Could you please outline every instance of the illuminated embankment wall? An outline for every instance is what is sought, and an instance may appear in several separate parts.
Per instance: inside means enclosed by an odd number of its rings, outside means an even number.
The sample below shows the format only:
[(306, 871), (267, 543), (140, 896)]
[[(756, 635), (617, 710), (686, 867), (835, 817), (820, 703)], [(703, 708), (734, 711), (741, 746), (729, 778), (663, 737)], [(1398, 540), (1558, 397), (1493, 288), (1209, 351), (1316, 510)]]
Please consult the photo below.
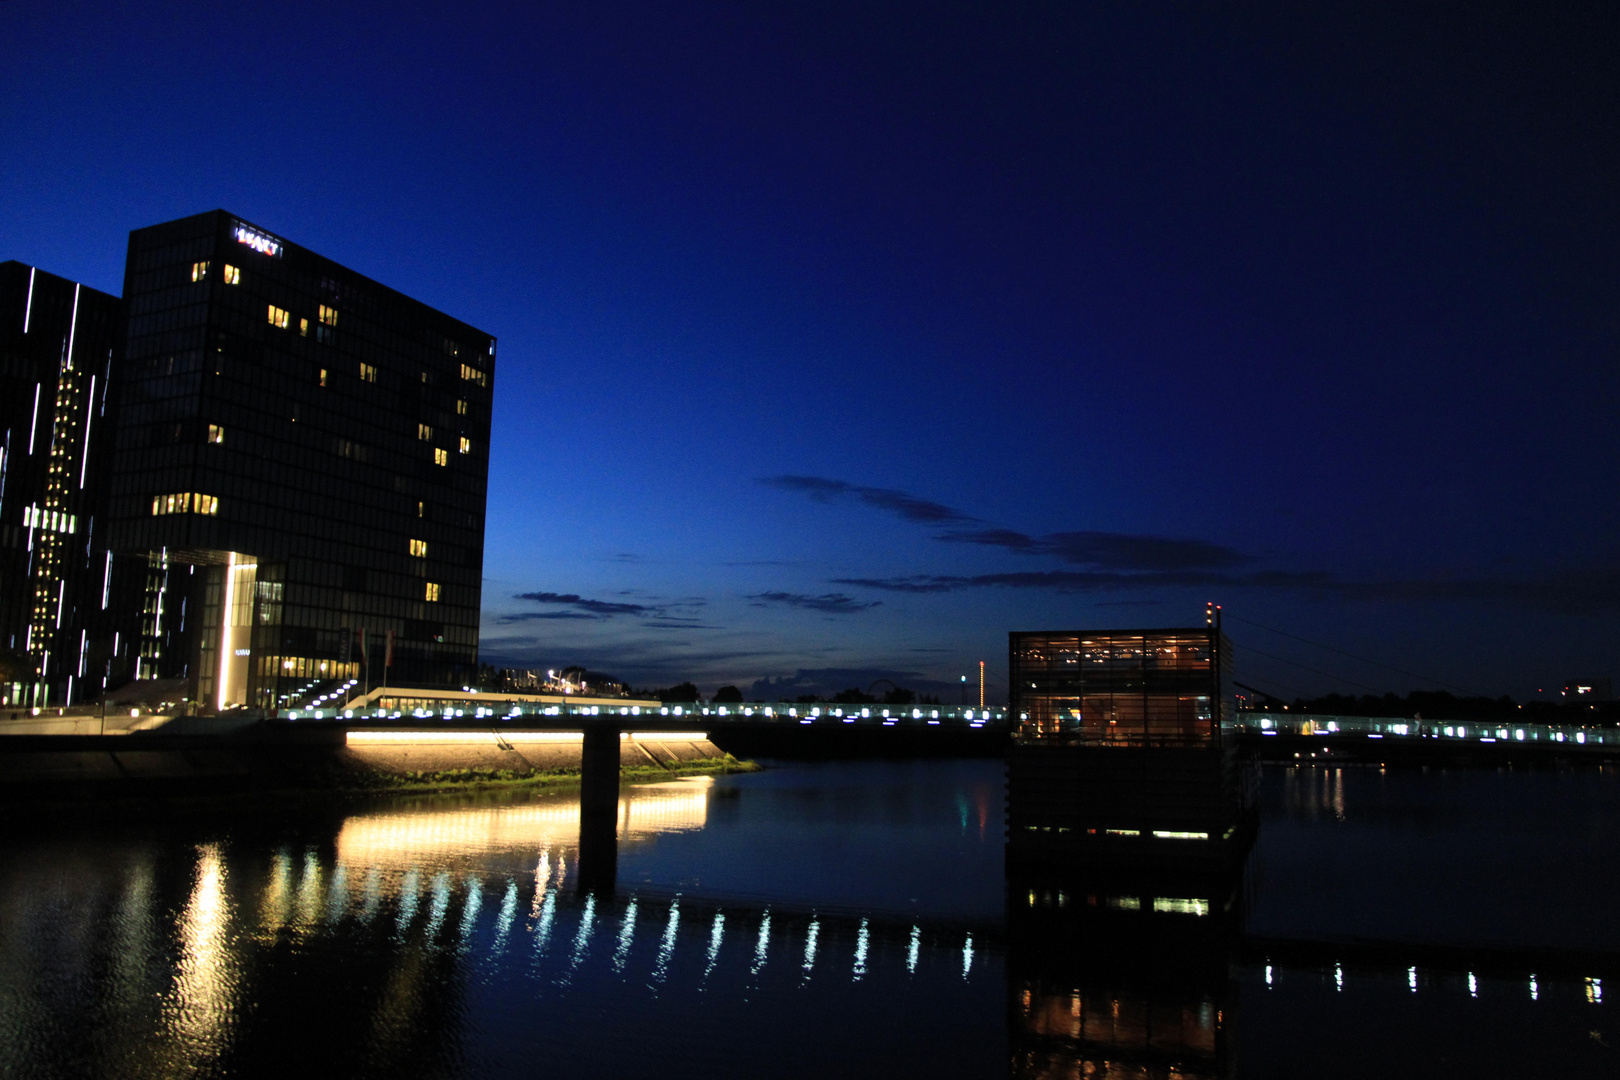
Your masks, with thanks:
[[(349, 731), (345, 754), (370, 769), (396, 773), (439, 771), (459, 769), (504, 770), (518, 774), (580, 768), (583, 736), (577, 732), (410, 731)], [(673, 768), (679, 765), (723, 756), (723, 752), (702, 733), (622, 733), (620, 740), (620, 765), (625, 768), (646, 767)]]

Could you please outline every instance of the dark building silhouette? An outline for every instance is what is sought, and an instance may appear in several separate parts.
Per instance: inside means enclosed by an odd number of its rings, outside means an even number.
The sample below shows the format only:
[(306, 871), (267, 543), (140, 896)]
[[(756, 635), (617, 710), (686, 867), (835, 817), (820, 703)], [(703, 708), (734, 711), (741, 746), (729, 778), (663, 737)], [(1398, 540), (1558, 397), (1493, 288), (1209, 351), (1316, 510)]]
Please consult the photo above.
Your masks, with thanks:
[(476, 664), (495, 339), (486, 334), (222, 210), (133, 231), (126, 266), (127, 338), (114, 380), (116, 434), (105, 508), (120, 647), (112, 677), (179, 680), (201, 709), (279, 706), (308, 685), (351, 679), (440, 686), (471, 680)]
[(0, 682), (0, 705), (35, 706), (69, 704), (101, 694), (112, 644), (106, 615), (108, 576), (104, 519), (97, 516), (96, 499), (104, 486), (106, 437), (110, 432), (105, 408), (109, 383), (123, 331), (120, 299), (13, 260), (0, 265), (0, 562), (0, 645), (11, 657), (15, 670)]
[(1010, 635), (1010, 716), (1015, 733), (1008, 760), (1008, 862), (1059, 863), (1218, 861), (1246, 849), (1253, 822), (1252, 775), (1223, 731), (1232, 706), (1223, 685), (1230, 668), (1230, 644), (1218, 628), (1213, 610), (1210, 627), (1086, 632), (1015, 632)]

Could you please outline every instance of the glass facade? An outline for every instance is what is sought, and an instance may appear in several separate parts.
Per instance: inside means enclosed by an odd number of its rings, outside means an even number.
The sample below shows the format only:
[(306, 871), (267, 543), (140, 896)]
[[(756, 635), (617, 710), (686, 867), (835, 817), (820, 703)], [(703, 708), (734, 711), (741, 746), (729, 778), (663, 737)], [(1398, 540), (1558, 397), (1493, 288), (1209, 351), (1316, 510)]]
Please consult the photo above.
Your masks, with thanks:
[(122, 569), (113, 586), (129, 613), (127, 675), (142, 679), (184, 679), (202, 708), (282, 706), (311, 681), (338, 677), (421, 685), (460, 685), (476, 672), (491, 399), (496, 347), (493, 337), (221, 210), (132, 232), (126, 266), (127, 339), (114, 391), (117, 409), (116, 457), (107, 500), (109, 540)]
[(120, 299), (14, 261), (0, 263), (0, 554), (0, 646), (12, 656), (14, 672), (0, 683), (0, 708), (65, 706), (98, 696), (105, 684), (112, 644), (104, 616), (109, 559), (95, 500), (106, 468), (107, 392), (123, 325)]
[(1201, 628), (1088, 632), (1015, 632), (1010, 635), (1010, 708), (1018, 741), (1092, 746), (1187, 747), (1219, 745), (1222, 721), (1231, 719), (1221, 684), (1230, 667), (1230, 646), (1217, 629)]

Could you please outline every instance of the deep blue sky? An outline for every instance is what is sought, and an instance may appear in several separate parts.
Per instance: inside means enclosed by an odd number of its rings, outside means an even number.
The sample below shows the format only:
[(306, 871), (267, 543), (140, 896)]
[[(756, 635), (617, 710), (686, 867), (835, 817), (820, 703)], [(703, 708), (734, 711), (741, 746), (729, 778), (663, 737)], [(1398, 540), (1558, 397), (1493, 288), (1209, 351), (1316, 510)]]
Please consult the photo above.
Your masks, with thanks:
[[(0, 253), (118, 293), (128, 230), (221, 206), (499, 336), (483, 653), (500, 664), (586, 664), (645, 685), (786, 680), (785, 692), (863, 684), (884, 674), (927, 690), (985, 660), (1003, 687), (1007, 629), (1190, 625), (1212, 598), (1236, 616), (1467, 690), (1524, 697), (1569, 679), (1616, 674), (1620, 468), (1620, 82), (1613, 74), (1620, 8), (1368, 4), (987, 4), (135, 5), (8, 0), (0, 20)], [(1240, 677), (1279, 692), (1414, 688), (1419, 680), (1233, 621)]]

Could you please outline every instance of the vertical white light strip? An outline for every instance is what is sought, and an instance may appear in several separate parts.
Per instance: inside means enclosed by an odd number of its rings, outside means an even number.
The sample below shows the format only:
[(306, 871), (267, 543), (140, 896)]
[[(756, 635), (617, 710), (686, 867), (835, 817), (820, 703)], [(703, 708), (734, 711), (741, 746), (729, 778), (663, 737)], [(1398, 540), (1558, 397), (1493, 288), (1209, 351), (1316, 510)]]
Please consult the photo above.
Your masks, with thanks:
[(29, 455), (32, 456), (35, 451), (35, 443), (40, 396), (42, 384), (36, 382), (36, 390), (34, 398), (33, 417), (31, 424), (29, 447)]
[(32, 295), (34, 287), (36, 268), (30, 266), (29, 285), (25, 310), (25, 315), (24, 334), (28, 333), (31, 316), (31, 309)]
[(59, 582), (59, 593), (55, 624), (56, 628), (60, 630), (65, 597), (65, 578)]
[(89, 398), (86, 404), (85, 421), (84, 446), (81, 462), (81, 473), (79, 485), (80, 490), (84, 489), (87, 466), (88, 451), (90, 447), (90, 439), (91, 429), (94, 412), (90, 406), (94, 404), (96, 376), (92, 373), (89, 391)]
[(113, 553), (109, 550), (106, 554), (106, 562), (104, 574), (104, 583), (101, 606), (102, 610), (106, 610), (108, 606), (110, 593), (110, 575), (113, 557)]
[(66, 370), (73, 371), (73, 352), (76, 333), (76, 325), (77, 311), (81, 286), (75, 283), (73, 311), (70, 320), (70, 334), (66, 362)]
[(216, 697), (218, 710), (223, 711), (225, 706), (227, 665), (231, 647), (231, 615), (233, 603), (235, 552), (229, 552), (225, 574), (223, 613), (220, 631), (219, 662), (218, 683)]

